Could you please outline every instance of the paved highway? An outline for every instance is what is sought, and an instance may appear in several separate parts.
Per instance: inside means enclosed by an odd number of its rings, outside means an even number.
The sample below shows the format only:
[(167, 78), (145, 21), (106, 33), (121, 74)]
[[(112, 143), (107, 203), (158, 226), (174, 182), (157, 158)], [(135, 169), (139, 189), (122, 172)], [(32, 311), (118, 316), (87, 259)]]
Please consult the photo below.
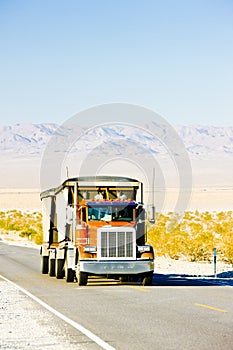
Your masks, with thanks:
[[(143, 287), (137, 284), (122, 284), (111, 281), (92, 278), (86, 287), (80, 287), (75, 283), (69, 283), (40, 273), (40, 260), (39, 251), (29, 248), (10, 245), (0, 242), (0, 274), (23, 288), (72, 321), (84, 327), (115, 349), (170, 349), (193, 349), (197, 350), (212, 349), (233, 350), (233, 289), (229, 286), (216, 286), (202, 282), (159, 275), (154, 276), (153, 287)], [(102, 348), (81, 332), (62, 321), (54, 315), (54, 321), (59, 324), (60, 329), (64, 328), (67, 335), (73, 343), (82, 344), (83, 349), (98, 349)]]

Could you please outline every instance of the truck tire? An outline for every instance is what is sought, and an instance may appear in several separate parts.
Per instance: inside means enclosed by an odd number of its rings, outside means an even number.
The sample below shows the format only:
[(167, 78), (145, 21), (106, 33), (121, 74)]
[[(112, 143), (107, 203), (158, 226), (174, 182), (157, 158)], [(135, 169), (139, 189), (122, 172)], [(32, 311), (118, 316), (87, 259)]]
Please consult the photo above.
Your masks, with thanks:
[(120, 276), (119, 279), (120, 283), (124, 283), (128, 282), (128, 276), (127, 275), (125, 276)]
[(86, 286), (87, 284), (88, 278), (88, 274), (86, 272), (80, 271), (80, 265), (79, 252), (77, 248), (76, 255), (76, 262), (77, 266), (76, 271), (76, 280), (79, 286)]
[(70, 268), (67, 268), (66, 271), (66, 282), (74, 282), (75, 272), (75, 271)]
[(64, 264), (64, 259), (56, 259), (56, 278), (58, 279), (62, 279), (64, 276), (64, 272), (63, 268)]
[(49, 259), (49, 275), (50, 277), (54, 277), (55, 275), (55, 264), (56, 260), (54, 259)]
[(79, 286), (83, 286), (87, 285), (88, 278), (88, 274), (85, 272), (79, 271), (76, 276), (77, 280)]
[(145, 286), (150, 286), (152, 285), (153, 277), (153, 273), (150, 273), (146, 275), (142, 278), (142, 285)]
[(42, 274), (48, 274), (48, 263), (49, 257), (47, 256), (42, 256), (41, 259), (41, 270)]
[(136, 275), (131, 275), (130, 278), (130, 282), (137, 283), (139, 279), (140, 278)]

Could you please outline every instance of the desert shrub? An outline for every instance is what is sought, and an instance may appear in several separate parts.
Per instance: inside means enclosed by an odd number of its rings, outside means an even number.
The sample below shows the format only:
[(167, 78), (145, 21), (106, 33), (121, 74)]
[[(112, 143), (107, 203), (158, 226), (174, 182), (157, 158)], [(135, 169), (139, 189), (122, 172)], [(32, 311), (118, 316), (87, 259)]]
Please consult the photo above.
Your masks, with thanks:
[(181, 229), (177, 228), (178, 229), (174, 230), (172, 234), (171, 233), (167, 233), (166, 245), (165, 246), (166, 251), (167, 255), (174, 259), (179, 259), (180, 257), (185, 255), (188, 248), (187, 246), (188, 242), (188, 234), (185, 232), (179, 230)]
[(221, 254), (222, 258), (225, 262), (233, 265), (233, 231), (226, 232), (223, 236), (219, 245), (219, 253)]
[(211, 261), (211, 260), (213, 256), (213, 250), (215, 246), (214, 234), (212, 232), (208, 231), (200, 231), (198, 234), (194, 235), (189, 235), (187, 242), (187, 250), (186, 254), (187, 258), (191, 261)]
[(36, 230), (30, 227), (26, 228), (25, 230), (21, 231), (19, 235), (22, 237), (25, 237), (30, 240), (34, 240), (33, 239), (37, 234)]
[(156, 223), (149, 229), (148, 236), (148, 241), (154, 248), (156, 255), (159, 256), (166, 255), (176, 259), (184, 256), (191, 261), (211, 261), (213, 258), (213, 250), (216, 246), (218, 253), (218, 259), (233, 263), (233, 215), (232, 211), (215, 213), (197, 211), (193, 212), (188, 211), (182, 216), (178, 214), (170, 213), (166, 215), (162, 214), (156, 214)]
[(164, 246), (164, 244), (166, 241), (166, 221), (169, 218), (162, 214), (158, 214), (160, 215), (157, 215), (156, 224), (152, 227), (153, 228), (148, 230), (148, 243), (150, 243), (154, 248), (158, 256), (162, 256), (166, 254), (166, 250)]
[(0, 228), (4, 231), (2, 232), (8, 233), (8, 231), (14, 231), (19, 234), (20, 237), (23, 237), (35, 241), (39, 245), (42, 241), (42, 214), (38, 212), (31, 213), (29, 212), (23, 212), (15, 210), (11, 210), (6, 212), (0, 212)]

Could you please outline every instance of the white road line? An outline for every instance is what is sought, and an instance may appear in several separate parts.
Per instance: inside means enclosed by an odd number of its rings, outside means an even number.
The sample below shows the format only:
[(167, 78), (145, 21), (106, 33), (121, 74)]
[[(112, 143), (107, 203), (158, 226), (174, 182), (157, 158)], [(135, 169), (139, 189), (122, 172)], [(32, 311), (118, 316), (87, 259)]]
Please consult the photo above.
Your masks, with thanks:
[(67, 317), (44, 302), (23, 288), (8, 279), (1, 275), (0, 274), (0, 278), (4, 280), (12, 285), (25, 294), (45, 308), (52, 313), (82, 333), (102, 348), (106, 350), (115, 350), (115, 348), (111, 346), (100, 338), (84, 327), (72, 320)]

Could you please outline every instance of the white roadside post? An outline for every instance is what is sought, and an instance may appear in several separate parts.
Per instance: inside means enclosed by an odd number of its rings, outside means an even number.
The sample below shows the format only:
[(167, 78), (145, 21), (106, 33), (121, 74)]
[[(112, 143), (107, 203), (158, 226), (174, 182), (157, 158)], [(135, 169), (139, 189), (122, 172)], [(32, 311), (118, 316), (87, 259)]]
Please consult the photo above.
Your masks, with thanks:
[(214, 277), (217, 278), (217, 271), (216, 267), (217, 257), (217, 250), (218, 249), (214, 248)]

